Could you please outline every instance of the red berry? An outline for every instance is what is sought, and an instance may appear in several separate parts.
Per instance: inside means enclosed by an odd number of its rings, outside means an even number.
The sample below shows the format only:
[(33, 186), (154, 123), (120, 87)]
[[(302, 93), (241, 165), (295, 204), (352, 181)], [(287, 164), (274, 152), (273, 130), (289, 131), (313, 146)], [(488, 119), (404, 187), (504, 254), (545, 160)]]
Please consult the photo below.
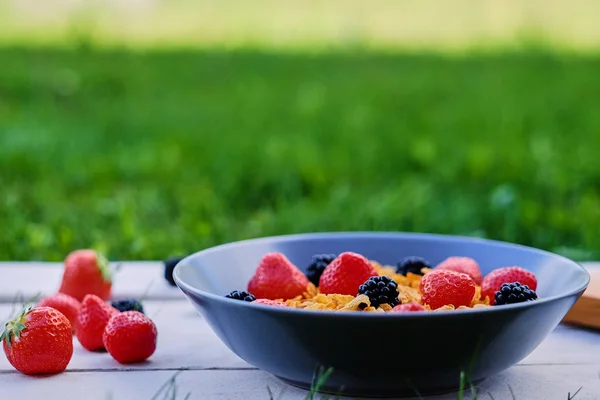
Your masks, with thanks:
[(155, 352), (157, 343), (157, 328), (153, 321), (145, 315), (137, 311), (126, 311), (113, 316), (108, 323), (103, 334), (103, 342), (105, 347), (111, 356), (121, 364), (125, 364), (143, 361), (147, 359)]
[(77, 316), (79, 312), (81, 304), (78, 300), (70, 296), (63, 293), (58, 293), (48, 296), (39, 301), (37, 305), (39, 307), (51, 307), (57, 310), (66, 316), (70, 323), (73, 331), (73, 333), (75, 329)]
[(319, 286), (320, 292), (324, 294), (337, 294), (350, 295), (354, 296), (358, 294), (359, 286), (368, 280), (371, 276), (378, 276), (378, 274), (369, 260), (363, 256), (359, 254), (351, 252), (344, 252), (332, 261), (325, 269), (320, 277)]
[(282, 254), (274, 252), (266, 254), (261, 260), (258, 267), (248, 285), (248, 291), (253, 294), (256, 298), (274, 299), (290, 299), (303, 294), (307, 289), (309, 282), (306, 276)]
[(456, 309), (460, 306), (470, 306), (476, 290), (474, 281), (469, 275), (453, 271), (443, 270), (434, 270), (424, 275), (420, 282), (420, 289), (423, 303), (429, 305), (432, 309), (436, 309), (448, 305), (453, 305)]
[(263, 298), (253, 301), (254, 304), (261, 304), (274, 306), (283, 307), (287, 307), (287, 305), (285, 303), (268, 299), (261, 299)]
[(93, 250), (77, 250), (70, 253), (66, 258), (64, 262), (64, 270), (59, 292), (64, 293), (73, 297), (80, 301), (88, 294), (93, 294), (99, 297), (103, 300), (108, 300), (110, 296), (112, 287), (111, 274), (107, 259), (105, 257)]
[(511, 266), (509, 267), (505, 267), (494, 270), (484, 277), (482, 284), (482, 298), (489, 297), (491, 304), (493, 304), (495, 300), (495, 294), (504, 283), (513, 283), (518, 282), (522, 285), (527, 285), (530, 289), (535, 291), (537, 288), (537, 279), (533, 273), (523, 268), (516, 266)]
[(14, 319), (6, 324), (4, 333), (0, 336), (7, 359), (14, 368), (23, 373), (28, 375), (60, 373), (66, 369), (72, 357), (73, 351), (72, 326), (66, 316), (56, 309), (49, 307), (34, 307), (23, 312)]
[(103, 334), (106, 326), (111, 317), (120, 312), (112, 307), (97, 296), (93, 295), (86, 295), (84, 299), (76, 321), (76, 326), (75, 333), (77, 338), (83, 347), (90, 351), (104, 350), (103, 338)]
[(413, 312), (426, 311), (426, 309), (420, 304), (416, 302), (409, 302), (411, 303), (400, 304), (394, 307), (391, 311), (394, 312)]
[(481, 285), (482, 281), (482, 275), (478, 263), (473, 259), (469, 257), (449, 257), (436, 266), (435, 269), (442, 269), (449, 270), (457, 272), (465, 273), (471, 277), (477, 285)]

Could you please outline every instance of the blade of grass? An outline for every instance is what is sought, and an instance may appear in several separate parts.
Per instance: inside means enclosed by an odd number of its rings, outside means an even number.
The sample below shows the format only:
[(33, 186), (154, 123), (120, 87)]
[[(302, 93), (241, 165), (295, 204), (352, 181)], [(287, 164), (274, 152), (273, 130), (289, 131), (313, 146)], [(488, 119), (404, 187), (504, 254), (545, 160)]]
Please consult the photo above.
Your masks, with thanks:
[(313, 379), (309, 393), (307, 395), (306, 400), (314, 400), (315, 394), (320, 391), (325, 382), (333, 372), (333, 368), (329, 367), (325, 372), (322, 372), (324, 367), (319, 366), (313, 375)]
[(158, 390), (150, 400), (157, 400), (159, 395), (167, 388), (175, 383), (176, 378), (179, 374), (183, 372), (184, 371), (178, 371), (166, 381)]
[(457, 400), (464, 400), (464, 391), (465, 379), (465, 375), (464, 371), (461, 371), (460, 376), (459, 388)]
[(14, 299), (11, 305), (11, 309), (7, 318), (7, 320), (11, 320), (15, 315), (16, 310), (17, 308), (17, 304), (21, 302), (22, 300), (21, 301), (22, 296), (23, 296), (21, 291), (20, 290), (16, 292), (15, 299)]
[(512, 388), (509, 384), (508, 387), (508, 388), (510, 392), (512, 400), (517, 400)]
[(414, 386), (411, 381), (407, 379), (407, 382), (408, 384), (415, 393), (417, 396), (419, 400), (424, 400), (424, 399), (418, 389)]
[(471, 392), (472, 396), (473, 396), (472, 400), (477, 400), (478, 396), (479, 396), (480, 388), (474, 386), (470, 378), (467, 378), (467, 381), (469, 385)]
[[(330, 400), (339, 400), (340, 396), (339, 394), (337, 395)], [(321, 400), (326, 400), (329, 398), (322, 397)], [(341, 387), (340, 390), (341, 392), (343, 389), (343, 387)]]
[(570, 391), (568, 394), (568, 400), (573, 400), (582, 389), (584, 387), (580, 387), (571, 397)]
[(171, 393), (176, 385), (175, 382), (176, 381), (172, 378), (168, 381), (169, 383), (166, 388), (166, 391), (162, 399), (165, 400), (173, 399), (174, 398)]
[(470, 383), (469, 383), (471, 386), (471, 392), (472, 396), (473, 396), (471, 400), (476, 400), (479, 398), (480, 390), (480, 389), (474, 386)]
[(145, 300), (151, 288), (155, 282), (154, 278), (153, 280), (151, 280), (138, 300), (141, 302), (141, 301)]

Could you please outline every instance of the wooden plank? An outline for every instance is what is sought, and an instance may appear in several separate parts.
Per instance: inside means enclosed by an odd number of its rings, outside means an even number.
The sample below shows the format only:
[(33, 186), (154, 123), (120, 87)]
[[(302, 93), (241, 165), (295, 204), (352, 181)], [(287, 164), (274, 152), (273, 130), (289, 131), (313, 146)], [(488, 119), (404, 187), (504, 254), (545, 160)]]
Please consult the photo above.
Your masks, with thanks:
[[(15, 373), (0, 373), (1, 398), (21, 398), (26, 399), (43, 398), (47, 400), (80, 399), (86, 398), (91, 400), (150, 399), (159, 391), (160, 387), (174, 375), (174, 371), (130, 371), (126, 372), (71, 372), (44, 378), (34, 378)], [(542, 366), (514, 367), (483, 382), (480, 387), (483, 398), (510, 399), (512, 390), (517, 400), (525, 399), (532, 400), (566, 399), (581, 387), (575, 399), (580, 400), (597, 400), (600, 392), (600, 382), (597, 369), (592, 369), (586, 366)], [(177, 399), (183, 399), (188, 392), (192, 399), (262, 400), (269, 398), (269, 387), (275, 399), (302, 400), (306, 398), (306, 391), (285, 384), (265, 372), (256, 370), (246, 371), (215, 370), (211, 371), (183, 371), (175, 379), (178, 394)], [(427, 397), (428, 400), (456, 400), (457, 393)], [(158, 399), (166, 399), (164, 395)]]
[[(62, 276), (63, 263), (31, 262), (0, 262), (0, 303), (12, 302), (19, 295), (28, 299), (38, 294), (45, 295), (55, 293), (59, 288)], [(144, 261), (122, 262), (119, 270), (115, 273), (113, 281), (113, 298), (137, 297), (145, 293), (148, 299), (182, 299), (183, 295), (177, 287), (170, 286), (163, 277), (164, 269), (162, 262)], [(112, 263), (113, 268), (118, 263)]]
[(596, 364), (600, 365), (600, 360), (597, 356), (600, 352), (600, 333), (566, 325), (561, 324), (528, 356), (520, 364)]
[(590, 263), (585, 266), (590, 272), (590, 284), (580, 299), (578, 300), (565, 317), (563, 321), (570, 324), (577, 325), (594, 329), (600, 330), (600, 263)]
[[(158, 334), (158, 342), (156, 352), (147, 363), (129, 366), (123, 366), (112, 359), (108, 353), (100, 353), (90, 352), (81, 347), (78, 341), (74, 337), (74, 355), (68, 367), (69, 370), (112, 370), (135, 369), (142, 370), (184, 368), (200, 369), (211, 368), (254, 368), (238, 357), (225, 346), (203, 319), (187, 301), (148, 301), (143, 303), (146, 314), (157, 324)], [(1, 351), (0, 360), (0, 371), (14, 370)], [(0, 319), (2, 323), (11, 311), (11, 305), (0, 305)]]
[[(192, 369), (215, 368), (253, 368), (239, 358), (224, 345), (204, 320), (187, 301), (148, 301), (143, 304), (147, 313), (155, 322), (159, 331), (157, 351), (148, 363), (127, 367), (117, 364), (107, 353), (91, 353), (82, 348), (75, 338), (75, 352), (68, 370), (157, 369), (188, 368)], [(597, 356), (600, 352), (600, 333), (561, 325), (530, 355), (521, 362), (525, 364), (600, 364), (600, 360)], [(8, 304), (0, 305), (0, 317), (4, 320), (12, 309)], [(4, 357), (0, 355), (0, 371), (13, 370)]]

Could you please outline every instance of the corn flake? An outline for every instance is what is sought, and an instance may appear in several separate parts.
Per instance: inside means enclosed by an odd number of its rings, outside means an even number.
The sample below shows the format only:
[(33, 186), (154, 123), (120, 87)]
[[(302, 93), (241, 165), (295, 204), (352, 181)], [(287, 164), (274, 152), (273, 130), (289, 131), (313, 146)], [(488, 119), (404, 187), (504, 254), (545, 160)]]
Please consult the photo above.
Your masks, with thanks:
[[(285, 303), (288, 307), (295, 308), (313, 310), (348, 311), (357, 311), (382, 313), (391, 311), (393, 307), (389, 304), (382, 304), (378, 307), (371, 306), (368, 296), (360, 294), (356, 296), (337, 294), (326, 294), (320, 293), (318, 288), (313, 283), (309, 283), (304, 293), (291, 299), (275, 299)], [(398, 298), (402, 304), (414, 302), (421, 304), (428, 311), (438, 312), (489, 307), (491, 303), (489, 297), (481, 298), (481, 287), (476, 285), (476, 290), (470, 306), (461, 306), (456, 308), (451, 304), (432, 310), (430, 306), (422, 302), (420, 287), (421, 275), (408, 272), (406, 275), (398, 274), (394, 266), (383, 265), (371, 259), (371, 264), (380, 276), (387, 276), (394, 280), (398, 285), (399, 294)], [(433, 269), (424, 268), (420, 271), (425, 275)]]
[(441, 307), (434, 310), (433, 310), (434, 312), (443, 311), (451, 311), (455, 310), (455, 307), (451, 304), (447, 305), (445, 305)]
[(399, 294), (399, 298), (403, 304), (413, 302), (421, 303), (421, 295), (418, 289), (414, 288), (410, 286), (400, 286), (399, 284), (398, 288)]
[(369, 297), (363, 294), (361, 294), (346, 304), (342, 309), (344, 311), (352, 311), (361, 310), (361, 309), (365, 310), (368, 308), (372, 308), (371, 305)]

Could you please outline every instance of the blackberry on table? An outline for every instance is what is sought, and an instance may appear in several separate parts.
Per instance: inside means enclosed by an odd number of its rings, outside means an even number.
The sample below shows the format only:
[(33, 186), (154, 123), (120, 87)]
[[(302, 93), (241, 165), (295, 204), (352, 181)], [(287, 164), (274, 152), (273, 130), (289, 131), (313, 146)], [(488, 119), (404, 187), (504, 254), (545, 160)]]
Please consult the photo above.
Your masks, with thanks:
[(229, 294), (224, 297), (231, 298), (231, 299), (244, 301), (251, 302), (256, 300), (256, 297), (250, 293), (246, 291), (240, 291), (234, 290)]
[(164, 277), (171, 286), (176, 286), (176, 284), (173, 277), (173, 273), (175, 266), (185, 257), (174, 257), (163, 261), (164, 269)]
[(307, 268), (306, 276), (315, 286), (319, 286), (319, 281), (322, 274), (325, 269), (337, 256), (334, 254), (316, 254), (318, 255), (313, 255), (311, 264)]
[(397, 282), (387, 276), (372, 276), (365, 283), (359, 286), (359, 294), (363, 294), (368, 296), (373, 307), (378, 307), (382, 304), (386, 303), (393, 307), (401, 303), (398, 298), (399, 294)]
[(111, 306), (122, 312), (129, 311), (136, 311), (144, 313), (143, 307), (140, 301), (136, 299), (133, 298), (129, 299), (117, 300), (111, 302)]
[(500, 290), (495, 293), (495, 300), (494, 305), (499, 305), (512, 304), (536, 300), (538, 297), (534, 290), (530, 289), (528, 285), (523, 285), (519, 282), (512, 283), (508, 283), (502, 284)]
[(427, 268), (431, 268), (429, 262), (422, 258), (417, 256), (409, 256), (400, 261), (397, 265), (396, 269), (398, 274), (401, 274), (406, 276), (408, 272), (419, 275), (423, 275), (420, 269)]

